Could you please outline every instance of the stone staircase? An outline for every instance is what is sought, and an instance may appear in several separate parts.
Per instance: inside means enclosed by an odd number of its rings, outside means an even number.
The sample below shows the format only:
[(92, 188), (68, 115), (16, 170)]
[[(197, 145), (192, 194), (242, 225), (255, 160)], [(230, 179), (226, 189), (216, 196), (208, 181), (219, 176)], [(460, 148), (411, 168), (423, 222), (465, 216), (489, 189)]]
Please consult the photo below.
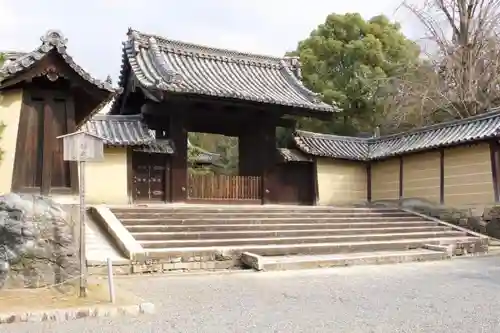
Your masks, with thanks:
[(487, 251), (487, 239), (460, 229), (404, 211), (392, 208), (318, 207), (248, 206), (186, 206), (110, 208), (112, 212), (144, 250), (144, 256), (134, 267), (135, 272), (155, 271), (228, 268), (242, 266), (249, 266), (259, 270), (291, 269), (341, 266), (372, 263), (386, 263), (445, 259), (457, 254)]

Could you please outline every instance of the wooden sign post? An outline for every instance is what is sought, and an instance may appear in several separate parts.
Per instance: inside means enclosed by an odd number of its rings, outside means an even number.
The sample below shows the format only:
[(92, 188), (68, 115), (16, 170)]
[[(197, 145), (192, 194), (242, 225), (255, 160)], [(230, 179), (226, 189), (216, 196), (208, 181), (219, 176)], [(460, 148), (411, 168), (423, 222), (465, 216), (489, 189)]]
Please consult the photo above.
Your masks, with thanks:
[(103, 160), (103, 138), (81, 131), (71, 133), (56, 138), (63, 140), (63, 159), (66, 161), (75, 161), (79, 163), (79, 192), (80, 204), (79, 231), (80, 273), (80, 297), (86, 297), (87, 293), (87, 273), (86, 256), (85, 233), (85, 217), (86, 213), (85, 202), (85, 164), (89, 161), (99, 161)]

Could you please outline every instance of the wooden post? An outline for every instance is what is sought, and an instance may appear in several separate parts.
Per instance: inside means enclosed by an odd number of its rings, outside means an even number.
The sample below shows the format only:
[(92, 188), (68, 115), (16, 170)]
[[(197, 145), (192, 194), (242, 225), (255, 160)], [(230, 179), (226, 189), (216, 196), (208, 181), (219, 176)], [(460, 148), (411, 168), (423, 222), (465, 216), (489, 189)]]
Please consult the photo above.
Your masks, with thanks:
[(441, 149), (440, 152), (440, 194), (439, 192), (440, 200), (440, 204), (444, 204), (444, 194), (445, 196), (444, 189), (444, 149)]
[(404, 190), (403, 186), (404, 180), (404, 165), (403, 156), (400, 156), (399, 159), (399, 198), (402, 199), (404, 195)]
[(79, 229), (80, 275), (80, 297), (87, 297), (87, 276), (86, 255), (85, 232), (85, 219), (86, 215), (85, 202), (85, 163), (90, 160), (97, 161), (103, 159), (103, 139), (94, 135), (79, 131), (56, 137), (63, 140), (63, 157), (65, 161), (75, 161), (79, 162), (80, 169), (79, 178), (79, 192), (80, 196), (79, 215)]
[(371, 163), (369, 162), (367, 162), (366, 166), (367, 182), (366, 187), (367, 185), (367, 201), (370, 203), (372, 200), (372, 192), (371, 169)]
[(490, 159), (491, 165), (492, 179), (494, 194), (494, 198), (495, 202), (499, 202), (500, 191), (498, 179), (499, 166), (499, 162), (498, 158), (499, 154), (499, 146), (498, 142), (495, 140), (490, 142)]
[(79, 182), (80, 204), (80, 293), (79, 297), (87, 297), (87, 274), (86, 259), (85, 228), (85, 212), (86, 214), (85, 205), (85, 161), (80, 161), (80, 177)]
[(108, 257), (107, 260), (107, 264), (108, 282), (108, 286), (109, 290), (110, 300), (111, 303), (115, 303), (116, 295), (115, 297), (115, 292), (113, 274), (113, 267), (111, 258)]

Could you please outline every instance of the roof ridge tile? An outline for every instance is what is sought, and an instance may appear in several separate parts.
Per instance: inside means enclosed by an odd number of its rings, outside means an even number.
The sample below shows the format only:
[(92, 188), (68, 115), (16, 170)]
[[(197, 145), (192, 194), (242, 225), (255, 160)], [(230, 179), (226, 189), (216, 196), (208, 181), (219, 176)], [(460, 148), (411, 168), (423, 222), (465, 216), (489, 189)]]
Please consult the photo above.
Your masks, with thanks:
[[(297, 77), (299, 73), (297, 61), (286, 61), (282, 58), (258, 55), (203, 46), (176, 41), (172, 41), (156, 35), (142, 33), (133, 29), (129, 29), (123, 49), (124, 54), (119, 85), (124, 88), (129, 76), (133, 75), (141, 87), (151, 92), (156, 91), (174, 93), (196, 94), (221, 98), (237, 99), (261, 103), (265, 103), (304, 109), (316, 112), (334, 112), (339, 111), (337, 107), (323, 102), (318, 94), (308, 89)], [(113, 102), (111, 113), (117, 113), (123, 99), (123, 94)]]
[(500, 109), (496, 108), (489, 112), (466, 119), (434, 125), (419, 129), (390, 136), (371, 138), (347, 137), (322, 133), (318, 133), (296, 130), (294, 136), (297, 147), (306, 153), (313, 155), (356, 160), (373, 160), (407, 153), (427, 150), (435, 148), (487, 139), (500, 136)]
[(147, 46), (148, 39), (152, 37), (156, 39), (160, 46), (173, 52), (179, 52), (196, 54), (208, 56), (213, 56), (221, 59), (225, 57), (229, 59), (234, 57), (239, 58), (247, 58), (248, 61), (253, 61), (257, 63), (262, 61), (275, 62), (277, 66), (284, 57), (280, 57), (260, 54), (245, 52), (223, 48), (213, 47), (206, 45), (199, 44), (170, 39), (154, 34), (145, 33), (130, 28), (128, 34), (128, 35), (137, 40), (146, 44), (143, 46)]

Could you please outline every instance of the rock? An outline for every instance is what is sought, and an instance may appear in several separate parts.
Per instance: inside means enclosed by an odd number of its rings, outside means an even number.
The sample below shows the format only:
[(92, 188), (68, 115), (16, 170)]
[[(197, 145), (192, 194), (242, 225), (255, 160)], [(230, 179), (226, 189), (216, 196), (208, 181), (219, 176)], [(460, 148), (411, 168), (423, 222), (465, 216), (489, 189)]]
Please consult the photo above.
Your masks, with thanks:
[(486, 234), (486, 225), (488, 224), (479, 217), (475, 217), (473, 216), (468, 218), (467, 219), (467, 223), (465, 227), (466, 227), (476, 232)]
[(486, 234), (491, 237), (498, 239), (500, 239), (500, 222), (496, 219), (494, 219), (487, 224), (485, 228), (486, 230)]
[(484, 209), (482, 217), (486, 221), (500, 220), (500, 206), (494, 206), (492, 207), (488, 207)]
[(0, 288), (4, 286), (7, 277), (16, 274), (5, 274), (5, 269), (15, 271), (29, 281), (25, 281), (27, 285), (40, 284), (50, 284), (62, 282), (66, 277), (77, 275), (76, 248), (72, 238), (72, 227), (67, 221), (67, 216), (62, 207), (51, 199), (38, 195), (34, 195), (9, 193), (0, 197)]

